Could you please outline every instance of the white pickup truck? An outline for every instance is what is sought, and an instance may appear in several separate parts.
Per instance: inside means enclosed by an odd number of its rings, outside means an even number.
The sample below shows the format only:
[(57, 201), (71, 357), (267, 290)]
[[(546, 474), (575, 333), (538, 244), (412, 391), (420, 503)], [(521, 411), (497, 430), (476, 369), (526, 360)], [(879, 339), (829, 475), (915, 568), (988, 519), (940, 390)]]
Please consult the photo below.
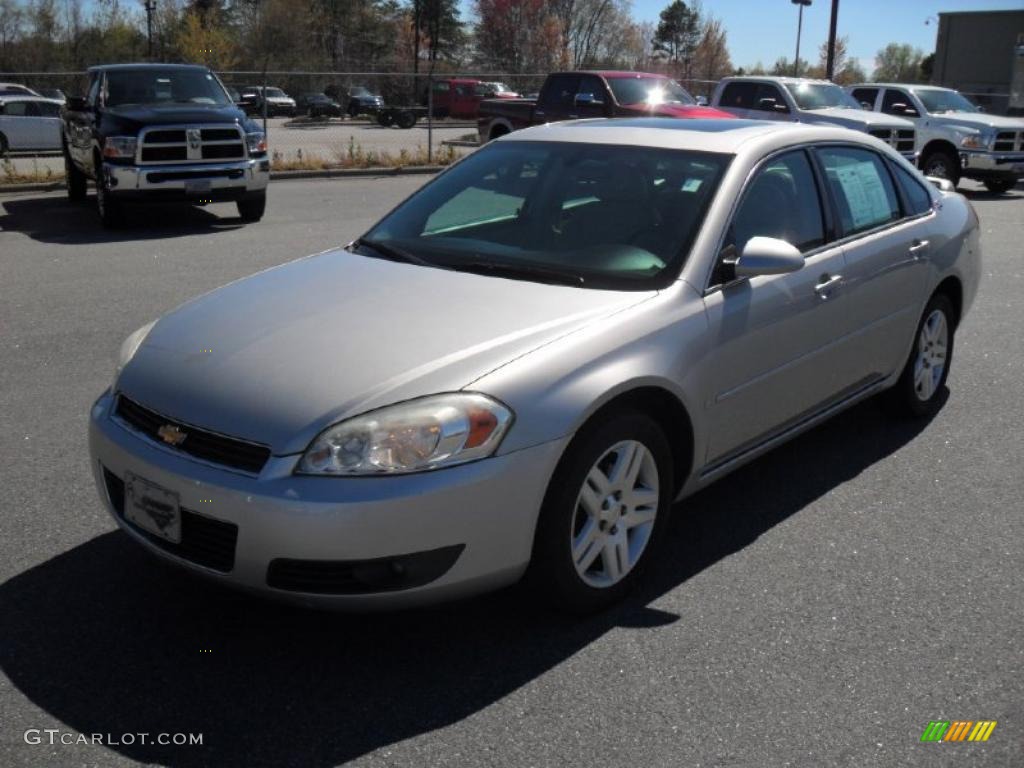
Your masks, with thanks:
[(871, 83), (851, 86), (847, 89), (853, 98), (863, 106), (880, 113), (912, 119), (917, 125), (920, 150), (920, 167), (926, 175), (946, 178), (955, 186), (961, 177), (982, 181), (992, 193), (1002, 193), (1011, 189), (1024, 174), (1024, 119), (986, 114), (955, 90), (933, 86), (906, 84)]
[(915, 127), (911, 121), (900, 117), (878, 115), (864, 110), (842, 87), (829, 81), (804, 78), (765, 76), (724, 77), (718, 84), (712, 98), (712, 106), (743, 118), (836, 125), (865, 132), (890, 145), (911, 162), (916, 162), (917, 145)]

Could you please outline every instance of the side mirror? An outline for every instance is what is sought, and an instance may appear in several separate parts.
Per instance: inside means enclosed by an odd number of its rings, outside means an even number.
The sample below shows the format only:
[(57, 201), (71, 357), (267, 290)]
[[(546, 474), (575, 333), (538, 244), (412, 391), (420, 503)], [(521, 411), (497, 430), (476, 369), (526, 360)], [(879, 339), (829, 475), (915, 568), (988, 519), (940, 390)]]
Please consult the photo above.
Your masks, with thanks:
[(748, 240), (734, 266), (734, 274), (738, 277), (753, 277), (759, 275), (785, 274), (797, 271), (803, 267), (804, 259), (797, 248), (784, 240), (761, 236), (757, 236)]
[(695, 97), (696, 104), (699, 106), (707, 106), (709, 102), (707, 96), (699, 95)]
[(955, 188), (951, 181), (945, 178), (932, 176), (928, 176), (927, 179), (937, 188), (943, 192), (954, 192)]
[(599, 99), (592, 93), (577, 93), (574, 98), (574, 106), (603, 106), (603, 101)]
[(84, 97), (68, 97), (66, 101), (66, 108), (68, 111), (77, 112), (87, 111), (89, 108), (87, 101)]

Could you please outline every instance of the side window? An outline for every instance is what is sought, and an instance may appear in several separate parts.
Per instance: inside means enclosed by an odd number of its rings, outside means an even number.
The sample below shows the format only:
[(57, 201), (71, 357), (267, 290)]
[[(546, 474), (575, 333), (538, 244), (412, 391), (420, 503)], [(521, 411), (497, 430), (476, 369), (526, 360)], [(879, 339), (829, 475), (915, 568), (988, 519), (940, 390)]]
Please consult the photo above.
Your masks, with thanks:
[(889, 163), (891, 168), (908, 206), (907, 215), (914, 216), (928, 213), (932, 208), (932, 198), (928, 190), (915, 178), (903, 168), (895, 163)]
[(603, 83), (600, 78), (592, 75), (581, 76), (578, 93), (591, 94), (596, 101), (602, 103), (606, 101), (605, 89)]
[(775, 85), (768, 83), (762, 83), (758, 85), (753, 108), (763, 111), (780, 113), (789, 112), (785, 99), (779, 90)]
[(60, 113), (60, 107), (58, 104), (47, 102), (36, 102), (40, 115), (46, 117), (59, 117)]
[(843, 235), (851, 235), (877, 227), (900, 218), (898, 199), (892, 180), (881, 158), (872, 151), (845, 147), (824, 147), (819, 150), (826, 177), (837, 207)]
[(580, 79), (578, 75), (553, 75), (548, 77), (539, 99), (538, 106), (543, 109), (559, 111), (568, 111), (573, 105), (575, 95), (578, 91), (578, 87)]
[(38, 112), (33, 103), (29, 101), (11, 101), (6, 104), (5, 115), (12, 116), (37, 116)]
[(100, 86), (102, 79), (102, 75), (98, 74), (93, 80), (90, 86), (87, 97), (87, 101), (90, 106), (94, 107), (98, 105), (98, 98)]
[(756, 84), (747, 82), (731, 82), (726, 85), (723, 91), (720, 101), (720, 106), (725, 107), (743, 109), (749, 109), (754, 108), (754, 98), (757, 88)]
[(794, 151), (772, 159), (759, 170), (748, 186), (731, 226), (727, 245), (734, 245), (739, 253), (750, 239), (756, 236), (770, 237), (787, 241), (805, 253), (824, 244), (824, 227), (819, 192), (808, 158), (803, 151)]
[(900, 116), (916, 116), (917, 112), (913, 105), (909, 95), (905, 91), (889, 88), (887, 88), (884, 94), (881, 111), (885, 113)]
[(852, 90), (852, 95), (855, 100), (863, 106), (866, 104), (868, 109), (873, 110), (875, 105), (878, 92), (878, 88), (857, 88)]

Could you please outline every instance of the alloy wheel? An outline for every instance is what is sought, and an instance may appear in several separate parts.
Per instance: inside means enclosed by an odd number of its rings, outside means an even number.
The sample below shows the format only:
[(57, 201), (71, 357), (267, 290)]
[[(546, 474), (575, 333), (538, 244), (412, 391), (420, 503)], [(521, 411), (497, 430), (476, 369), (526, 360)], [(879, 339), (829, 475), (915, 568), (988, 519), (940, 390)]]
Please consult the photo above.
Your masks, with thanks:
[(570, 534), (571, 555), (577, 574), (589, 586), (600, 588), (610, 587), (621, 581), (639, 561), (651, 538), (659, 503), (659, 480), (657, 466), (652, 452), (639, 441), (627, 440), (614, 444), (592, 466), (577, 497)]
[(917, 356), (914, 365), (914, 390), (920, 401), (929, 401), (941, 382), (946, 363), (949, 340), (948, 324), (944, 312), (936, 308), (928, 316), (922, 326), (918, 342)]

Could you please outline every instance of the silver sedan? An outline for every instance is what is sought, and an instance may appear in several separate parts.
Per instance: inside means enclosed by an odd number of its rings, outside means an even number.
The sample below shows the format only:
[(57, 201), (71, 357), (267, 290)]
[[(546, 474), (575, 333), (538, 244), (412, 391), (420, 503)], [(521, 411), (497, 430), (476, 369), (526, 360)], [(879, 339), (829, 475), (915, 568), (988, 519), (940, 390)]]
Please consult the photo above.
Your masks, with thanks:
[(975, 297), (980, 273), (979, 226), (968, 200), (933, 184), (882, 142), (846, 129), (760, 122), (642, 119), (567, 123), (524, 130), (484, 147), (428, 183), (352, 244), (253, 275), (194, 300), (132, 334), (122, 346), (117, 374), (91, 410), (90, 455), (100, 496), (127, 535), (160, 556), (226, 584), (302, 603), (342, 607), (397, 606), (463, 596), (528, 578), (539, 594), (572, 611), (596, 610), (621, 597), (655, 557), (673, 503), (858, 401), (883, 392), (899, 415), (925, 417), (940, 407), (956, 330)]

